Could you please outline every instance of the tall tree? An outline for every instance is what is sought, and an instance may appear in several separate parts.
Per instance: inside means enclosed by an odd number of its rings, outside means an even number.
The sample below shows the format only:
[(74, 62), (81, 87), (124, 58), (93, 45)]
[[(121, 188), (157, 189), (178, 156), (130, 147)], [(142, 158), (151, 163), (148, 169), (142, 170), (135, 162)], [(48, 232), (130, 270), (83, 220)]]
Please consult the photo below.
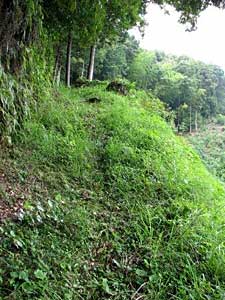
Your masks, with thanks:
[(70, 31), (68, 35), (67, 47), (67, 51), (66, 68), (66, 83), (67, 87), (70, 87), (70, 83), (71, 71), (71, 59), (72, 43), (72, 35)]
[[(113, 41), (124, 33), (129, 29), (135, 25), (139, 24), (140, 26), (144, 25), (143, 17), (146, 12), (146, 8), (149, 1), (145, 0), (126, 0), (122, 2), (118, 0), (106, 1), (102, 0), (101, 6), (103, 11), (105, 12), (104, 17), (102, 20), (102, 27), (100, 31), (95, 34), (92, 46), (96, 46), (99, 44), (109, 43)], [(93, 64), (94, 59), (94, 55), (90, 55)], [(92, 77), (88, 71), (88, 78)]]
[(88, 73), (88, 78), (91, 82), (93, 80), (94, 68), (95, 58), (96, 46), (94, 45), (92, 45), (90, 49), (90, 55), (88, 67), (88, 70), (87, 75)]

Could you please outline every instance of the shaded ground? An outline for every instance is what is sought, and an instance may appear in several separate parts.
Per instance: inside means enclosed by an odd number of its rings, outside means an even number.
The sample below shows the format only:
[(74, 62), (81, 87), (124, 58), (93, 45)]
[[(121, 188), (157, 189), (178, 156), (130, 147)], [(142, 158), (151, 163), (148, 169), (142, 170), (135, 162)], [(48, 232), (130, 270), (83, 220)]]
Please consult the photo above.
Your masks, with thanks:
[[(0, 177), (0, 222), (8, 218), (16, 219), (22, 217), (24, 211), (23, 208), (23, 204), (25, 200), (29, 194), (29, 185), (20, 184), (19, 181), (18, 174), (12, 168), (8, 163), (7, 165), (1, 156)], [(5, 151), (8, 149), (1, 149), (1, 151)]]
[[(36, 202), (40, 198), (41, 198), (48, 194), (47, 188), (46, 187), (38, 173), (35, 173), (35, 169), (30, 165), (29, 161), (29, 157), (31, 154), (31, 152), (21, 152), (15, 146), (15, 149), (11, 148), (1, 148), (0, 150), (1, 154), (0, 159), (0, 223), (7, 219), (22, 220), (24, 213), (24, 204), (26, 207), (26, 202), (32, 201), (32, 198), (36, 198)], [(22, 154), (25, 157), (21, 157)]]

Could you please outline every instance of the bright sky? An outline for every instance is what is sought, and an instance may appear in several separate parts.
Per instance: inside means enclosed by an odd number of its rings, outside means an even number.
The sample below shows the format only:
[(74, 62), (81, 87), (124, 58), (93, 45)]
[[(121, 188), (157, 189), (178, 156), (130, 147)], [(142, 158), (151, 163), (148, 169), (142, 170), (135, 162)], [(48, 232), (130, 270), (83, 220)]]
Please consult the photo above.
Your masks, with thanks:
[[(225, 10), (220, 10), (214, 7), (209, 8), (203, 12), (198, 20), (198, 29), (194, 32), (186, 32), (187, 25), (178, 24), (179, 14), (172, 9), (170, 9), (170, 15), (165, 15), (158, 5), (150, 4), (146, 18), (148, 25), (145, 30), (145, 35), (143, 40), (141, 40), (140, 46), (145, 49), (150, 50), (160, 50), (169, 53), (179, 55), (186, 55), (198, 60), (218, 65), (222, 67), (225, 71)], [(136, 38), (140, 39), (140, 35), (134, 30)]]

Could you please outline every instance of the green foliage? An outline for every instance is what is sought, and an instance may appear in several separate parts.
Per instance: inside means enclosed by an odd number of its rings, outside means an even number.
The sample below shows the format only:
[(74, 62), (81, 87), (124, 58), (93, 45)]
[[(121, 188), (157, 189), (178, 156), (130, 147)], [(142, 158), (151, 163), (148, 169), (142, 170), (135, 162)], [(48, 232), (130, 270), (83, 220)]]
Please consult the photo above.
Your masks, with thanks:
[(47, 95), (50, 89), (51, 63), (49, 67), (43, 58), (46, 54), (45, 52), (40, 50), (40, 47), (26, 48), (24, 52), (22, 68), (20, 75), (16, 76), (5, 72), (1, 66), (0, 67), (0, 137), (4, 135), (7, 136), (11, 136), (23, 125), (23, 121), (29, 117), (31, 110), (34, 110), (38, 103), (40, 101)]
[(91, 81), (85, 78), (81, 77), (77, 79), (76, 80), (73, 85), (76, 87), (80, 88), (81, 87), (89, 87), (102, 86), (102, 87), (106, 86), (108, 82), (107, 81), (93, 80)]
[[(96, 54), (95, 63), (94, 78), (98, 80), (113, 80), (117, 78), (126, 78), (128, 74), (130, 66), (138, 51), (139, 46), (137, 41), (132, 37), (127, 34), (123, 34), (123, 36), (119, 38), (114, 42), (103, 46), (99, 44)], [(86, 78), (90, 52), (89, 49), (80, 47), (74, 47), (72, 50), (72, 60), (71, 75), (72, 83), (81, 77), (82, 79)], [(65, 65), (65, 51), (61, 50), (62, 54), (62, 64)], [(66, 49), (66, 45), (61, 42), (61, 46), (63, 45), (64, 50)], [(62, 78), (64, 75), (64, 69), (61, 70), (63, 71)]]
[(212, 123), (207, 126), (201, 131), (196, 135), (188, 137), (189, 140), (193, 145), (211, 172), (221, 179), (223, 182), (225, 179), (225, 156), (224, 152), (225, 142), (224, 122), (224, 118), (222, 115), (217, 118), (217, 124)]
[[(7, 222), (1, 227), (0, 268), (0, 293), (3, 300), (14, 299), (103, 299), (122, 300), (143, 298), (155, 300), (196, 299), (222, 299), (225, 290), (224, 281), (225, 254), (224, 243), (223, 221), (224, 211), (223, 205), (224, 187), (208, 173), (198, 156), (183, 139), (175, 136), (162, 117), (166, 114), (161, 103), (151, 95), (144, 92), (134, 91), (125, 97), (111, 92), (106, 92), (103, 87), (96, 86), (72, 90), (64, 89), (52, 99), (43, 102), (19, 135), (14, 150), (2, 157), (0, 167), (5, 169), (16, 168), (16, 174), (28, 173), (23, 181), (24, 187), (29, 186), (29, 193), (25, 194), (24, 214), (17, 222)], [(83, 100), (94, 96), (102, 100), (98, 103), (90, 103)]]
[(221, 114), (220, 114), (216, 116), (216, 124), (221, 125), (225, 125), (225, 116)]
[(18, 83), (11, 75), (7, 76), (1, 66), (0, 73), (0, 86), (1, 86), (0, 90), (1, 104), (0, 133), (1, 137), (5, 133), (9, 136), (15, 131), (19, 124), (22, 118), (28, 114), (27, 105), (26, 100), (27, 102), (26, 94), (22, 98), (17, 100), (18, 95), (23, 93), (23, 88), (26, 89)]
[(98, 43), (98, 42), (103, 43), (111, 41), (118, 37), (119, 35), (142, 21), (142, 16), (145, 12), (145, 8), (147, 4), (147, 1), (137, 0), (139, 1), (125, 1), (121, 5), (121, 1), (115, 0), (109, 2), (104, 0), (98, 1), (83, 0), (81, 1), (69, 1), (69, 5), (64, 3), (64, 1), (51, 0), (42, 2), (45, 17), (44, 22), (49, 30), (54, 32), (54, 34), (59, 40), (65, 37), (65, 30), (70, 31), (80, 47), (89, 46)]
[(133, 62), (130, 67), (128, 78), (129, 79), (136, 82), (138, 87), (142, 89), (149, 90), (153, 90), (155, 86), (162, 74), (160, 69), (157, 63), (157, 58), (155, 53), (147, 51), (141, 50), (135, 58)]
[[(21, 138), (21, 142), (24, 146), (28, 145), (35, 150), (33, 156), (44, 165), (47, 165), (53, 168), (60, 169), (64, 169), (73, 176), (78, 176), (84, 172), (88, 174), (90, 170), (90, 152), (92, 148), (88, 140), (85, 130), (84, 122), (81, 120), (82, 112), (82, 105), (79, 109), (77, 103), (70, 103), (70, 105), (65, 105), (65, 102), (59, 99), (57, 103), (46, 99), (45, 102), (41, 106), (36, 115), (36, 121), (30, 121), (26, 122)], [(66, 115), (66, 119), (61, 117)]]
[(10, 140), (14, 133), (23, 126), (23, 122), (28, 118), (30, 114), (36, 107), (41, 100), (48, 94), (50, 87), (50, 81), (52, 70), (52, 56), (49, 41), (42, 27), (42, 11), (39, 1), (28, 0), (26, 1), (3, 1), (0, 5), (0, 14), (2, 21), (0, 27), (0, 39), (1, 39), (0, 54), (0, 138)]
[[(225, 80), (224, 71), (217, 66), (205, 64), (184, 56), (178, 57), (170, 55), (166, 55), (161, 53), (145, 51), (141, 50), (134, 59), (129, 69), (128, 79), (136, 82), (139, 88), (152, 91), (156, 96), (176, 112), (176, 117), (175, 121), (179, 131), (183, 128), (195, 128), (196, 132), (201, 122), (202, 118), (206, 119), (211, 118), (217, 114), (224, 111), (225, 87)], [(187, 109), (183, 109), (185, 105)]]
[(108, 85), (106, 89), (108, 91), (113, 91), (118, 93), (122, 95), (126, 95), (130, 92), (134, 91), (135, 89), (135, 83), (132, 83), (125, 79), (118, 78), (113, 81), (111, 81)]
[(185, 1), (181, 0), (154, 0), (154, 3), (156, 3), (162, 6), (168, 4), (174, 6), (174, 7), (180, 14), (180, 20), (178, 20), (182, 23), (189, 23), (191, 27), (190, 28), (189, 30), (193, 30), (196, 29), (197, 21), (197, 19), (202, 11), (204, 11), (207, 7), (212, 5), (219, 8), (225, 8), (225, 1), (223, 0), (189, 0)]
[(0, 6), (0, 16), (1, 20), (0, 29), (0, 38), (1, 42), (0, 49), (0, 64), (4, 65), (4, 70), (13, 74), (17, 74), (21, 71), (21, 67), (23, 62), (23, 55), (24, 50), (36, 41), (40, 34), (42, 30), (42, 12), (41, 10), (40, 1), (30, 0), (20, 0), (16, 1), (10, 0), (2, 0)]

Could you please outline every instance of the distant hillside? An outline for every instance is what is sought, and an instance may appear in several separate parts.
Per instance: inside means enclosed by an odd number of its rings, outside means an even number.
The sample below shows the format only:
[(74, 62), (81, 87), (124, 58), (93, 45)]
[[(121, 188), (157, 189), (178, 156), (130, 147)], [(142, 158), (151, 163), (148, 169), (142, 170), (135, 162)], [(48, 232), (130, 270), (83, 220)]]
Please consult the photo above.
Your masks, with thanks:
[(206, 126), (203, 130), (191, 136), (188, 136), (188, 139), (197, 151), (211, 172), (217, 176), (223, 181), (225, 180), (225, 126), (211, 123)]

